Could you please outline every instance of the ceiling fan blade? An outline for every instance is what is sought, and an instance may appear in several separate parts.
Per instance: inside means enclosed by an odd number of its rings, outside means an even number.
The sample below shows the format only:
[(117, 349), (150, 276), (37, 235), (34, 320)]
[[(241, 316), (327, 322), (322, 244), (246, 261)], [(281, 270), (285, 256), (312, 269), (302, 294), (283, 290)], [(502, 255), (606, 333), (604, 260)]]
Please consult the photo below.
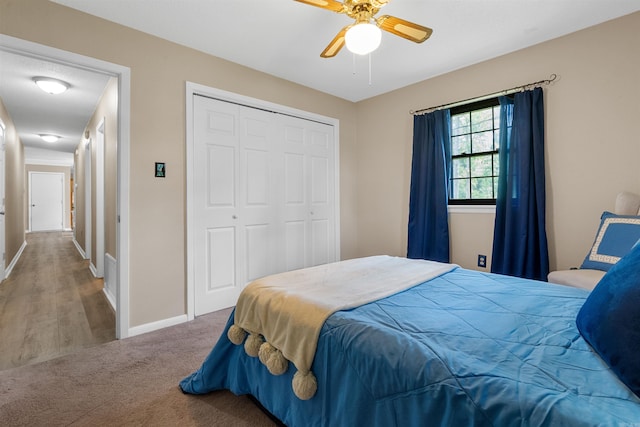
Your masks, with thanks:
[(432, 34), (433, 30), (427, 27), (392, 16), (389, 15), (385, 15), (380, 17), (376, 20), (378, 27), (386, 31), (417, 43), (422, 43)]
[(336, 55), (345, 44), (345, 35), (347, 31), (352, 25), (348, 25), (341, 30), (334, 38), (324, 50), (320, 56), (323, 58), (330, 58)]
[(344, 7), (343, 3), (341, 3), (335, 0), (294, 0), (302, 3), (314, 6), (333, 11), (338, 13), (342, 13), (344, 11)]

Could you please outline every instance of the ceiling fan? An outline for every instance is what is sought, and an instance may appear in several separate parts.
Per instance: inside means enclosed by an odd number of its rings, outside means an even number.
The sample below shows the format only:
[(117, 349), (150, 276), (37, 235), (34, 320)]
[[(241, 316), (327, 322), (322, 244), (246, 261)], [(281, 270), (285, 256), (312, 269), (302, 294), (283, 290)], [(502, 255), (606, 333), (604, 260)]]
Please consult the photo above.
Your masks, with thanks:
[(335, 56), (345, 44), (350, 51), (363, 55), (371, 52), (379, 46), (381, 38), (380, 29), (417, 43), (423, 43), (432, 33), (432, 29), (387, 14), (375, 19), (375, 16), (379, 11), (390, 0), (345, 0), (341, 2), (334, 0), (295, 0), (299, 2), (347, 15), (351, 18), (355, 19), (355, 23), (346, 26), (340, 31), (323, 51), (320, 56), (324, 58), (329, 58)]

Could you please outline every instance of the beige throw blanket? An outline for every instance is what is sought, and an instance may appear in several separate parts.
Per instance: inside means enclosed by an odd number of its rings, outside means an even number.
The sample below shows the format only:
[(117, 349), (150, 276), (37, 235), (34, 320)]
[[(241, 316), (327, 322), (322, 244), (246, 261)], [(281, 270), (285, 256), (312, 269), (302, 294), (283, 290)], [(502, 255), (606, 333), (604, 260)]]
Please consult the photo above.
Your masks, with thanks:
[(235, 325), (255, 336), (260, 335), (286, 358), (294, 364), (300, 373), (308, 373), (313, 361), (320, 331), (326, 319), (334, 312), (359, 306), (402, 291), (452, 270), (456, 265), (386, 256), (373, 256), (328, 264), (274, 275), (259, 279), (247, 285), (240, 295), (235, 312)]

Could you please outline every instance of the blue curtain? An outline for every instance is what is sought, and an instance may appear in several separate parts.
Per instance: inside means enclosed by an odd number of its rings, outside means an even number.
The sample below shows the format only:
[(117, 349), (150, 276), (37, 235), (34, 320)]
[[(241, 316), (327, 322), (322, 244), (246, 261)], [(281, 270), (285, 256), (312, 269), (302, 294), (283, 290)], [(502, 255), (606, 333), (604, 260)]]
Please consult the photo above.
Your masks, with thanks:
[(545, 225), (545, 187), (543, 93), (541, 87), (533, 90), (516, 93), (512, 101), (506, 97), (500, 97), (501, 113), (500, 122), (499, 177), (491, 272), (545, 281), (549, 270), (548, 252)]
[(451, 158), (450, 151), (450, 110), (440, 110), (428, 114), (414, 116), (414, 130), (409, 213), (407, 258), (424, 259), (442, 262), (449, 262), (449, 231), (447, 207), (448, 201), (448, 189)]

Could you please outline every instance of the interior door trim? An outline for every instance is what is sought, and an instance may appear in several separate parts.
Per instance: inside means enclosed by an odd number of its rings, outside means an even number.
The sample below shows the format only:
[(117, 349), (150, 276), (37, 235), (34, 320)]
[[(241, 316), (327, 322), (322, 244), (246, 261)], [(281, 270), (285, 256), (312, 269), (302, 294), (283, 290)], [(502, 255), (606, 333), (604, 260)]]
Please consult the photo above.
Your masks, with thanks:
[(130, 208), (129, 202), (130, 194), (130, 136), (131, 94), (131, 71), (128, 67), (48, 46), (9, 36), (0, 33), (0, 49), (20, 55), (25, 55), (109, 75), (118, 78), (118, 121), (117, 138), (118, 142), (117, 159), (117, 216), (116, 233), (117, 263), (116, 286), (117, 291), (116, 302), (116, 339), (130, 337), (129, 265), (130, 261), (129, 246)]

